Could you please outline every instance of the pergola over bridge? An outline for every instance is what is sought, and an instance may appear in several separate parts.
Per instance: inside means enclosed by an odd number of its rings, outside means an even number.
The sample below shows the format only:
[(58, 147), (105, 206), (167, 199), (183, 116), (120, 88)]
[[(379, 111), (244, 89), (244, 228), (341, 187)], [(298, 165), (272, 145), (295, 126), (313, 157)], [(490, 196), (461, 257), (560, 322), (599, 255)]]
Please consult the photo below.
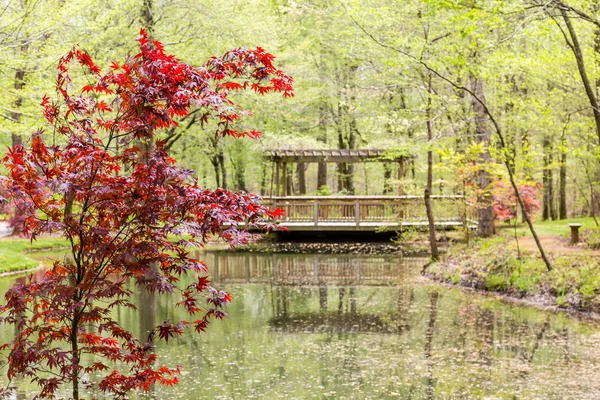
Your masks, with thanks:
[[(294, 163), (334, 163), (338, 164), (347, 163), (384, 162), (397, 164), (397, 176), (399, 181), (404, 176), (405, 172), (407, 157), (403, 156), (391, 156), (386, 154), (386, 150), (380, 149), (319, 149), (301, 150), (281, 149), (266, 152), (263, 156), (274, 164), (274, 171), (271, 186), (271, 196), (287, 196), (292, 194), (289, 190), (287, 170), (288, 165)], [(397, 194), (402, 195), (403, 193), (401, 185), (399, 185)]]

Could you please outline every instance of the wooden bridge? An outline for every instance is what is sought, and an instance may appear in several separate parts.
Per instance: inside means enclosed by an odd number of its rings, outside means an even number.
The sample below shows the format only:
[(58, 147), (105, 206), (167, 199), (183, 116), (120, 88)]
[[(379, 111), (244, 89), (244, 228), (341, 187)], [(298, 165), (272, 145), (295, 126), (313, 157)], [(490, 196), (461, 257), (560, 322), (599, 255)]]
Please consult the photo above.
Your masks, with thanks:
[[(428, 227), (423, 197), (405, 195), (405, 190), (402, 180), (406, 175), (411, 157), (391, 154), (382, 149), (339, 149), (289, 150), (281, 149), (265, 153), (264, 158), (273, 162), (270, 196), (265, 200), (272, 207), (278, 207), (284, 211), (284, 217), (278, 222), (290, 231), (376, 232), (401, 230), (405, 227)], [(366, 163), (369, 162), (387, 163), (389, 176), (383, 180), (384, 195), (315, 196), (294, 195), (290, 165), (296, 163), (299, 185), (304, 188), (295, 192), (303, 193), (306, 191), (304, 174), (304, 165), (308, 163), (334, 163), (339, 165), (347, 163)], [(476, 227), (476, 218), (471, 217), (472, 207), (467, 207), (463, 196), (441, 195), (431, 196), (436, 228), (440, 229), (462, 227)], [(398, 186), (395, 190), (389, 185), (392, 165), (396, 165)], [(398, 195), (392, 195), (396, 190)]]
[[(422, 196), (286, 196), (266, 199), (271, 207), (277, 207), (283, 210), (285, 215), (278, 223), (291, 231), (367, 231), (376, 232), (400, 230), (409, 227), (417, 227), (428, 228), (428, 223)], [(436, 227), (441, 228), (476, 227), (477, 221), (470, 216), (471, 210), (465, 204), (463, 196), (431, 196), (434, 213)]]

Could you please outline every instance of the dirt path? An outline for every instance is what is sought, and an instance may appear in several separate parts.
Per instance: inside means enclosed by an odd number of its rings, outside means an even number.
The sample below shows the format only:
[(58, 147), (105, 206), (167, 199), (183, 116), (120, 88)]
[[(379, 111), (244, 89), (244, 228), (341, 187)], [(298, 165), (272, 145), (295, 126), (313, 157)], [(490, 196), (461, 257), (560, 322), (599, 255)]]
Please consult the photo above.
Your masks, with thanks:
[[(540, 235), (540, 240), (546, 252), (560, 254), (574, 254), (585, 255), (600, 256), (600, 250), (592, 250), (579, 246), (570, 245), (561, 237), (554, 235)], [(537, 247), (533, 237), (529, 236), (525, 237), (519, 237), (519, 245), (521, 249), (533, 251), (537, 251)], [(516, 247), (516, 243), (513, 241), (512, 245)]]

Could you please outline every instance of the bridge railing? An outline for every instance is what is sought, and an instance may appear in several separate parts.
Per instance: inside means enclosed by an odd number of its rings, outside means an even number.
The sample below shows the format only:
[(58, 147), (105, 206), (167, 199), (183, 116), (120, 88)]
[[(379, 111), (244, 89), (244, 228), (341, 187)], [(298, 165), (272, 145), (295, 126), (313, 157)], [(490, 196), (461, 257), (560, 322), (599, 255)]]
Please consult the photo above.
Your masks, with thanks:
[[(362, 223), (411, 222), (426, 222), (427, 218), (423, 197), (417, 196), (289, 196), (285, 197), (272, 197), (269, 202), (271, 206), (281, 208), (285, 213), (280, 222), (312, 223), (316, 226), (320, 223), (354, 223), (358, 225)], [(433, 212), (436, 222), (465, 222), (470, 224), (475, 222), (472, 208), (467, 205), (463, 196), (439, 196), (431, 196)]]

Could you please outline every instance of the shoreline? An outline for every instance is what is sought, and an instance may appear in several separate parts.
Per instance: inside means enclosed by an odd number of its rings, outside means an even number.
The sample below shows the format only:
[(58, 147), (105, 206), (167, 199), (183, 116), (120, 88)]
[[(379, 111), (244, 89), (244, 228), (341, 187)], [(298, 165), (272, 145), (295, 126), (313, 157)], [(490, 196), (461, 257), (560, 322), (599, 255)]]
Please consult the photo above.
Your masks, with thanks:
[(505, 292), (484, 290), (475, 287), (452, 283), (444, 280), (437, 279), (429, 273), (425, 273), (420, 275), (425, 281), (449, 288), (456, 288), (462, 291), (476, 293), (483, 296), (495, 298), (511, 305), (526, 306), (535, 308), (542, 311), (552, 312), (556, 314), (563, 313), (583, 320), (587, 320), (600, 323), (600, 312), (578, 310), (574, 308), (566, 308), (550, 304), (546, 304), (540, 300), (536, 300), (534, 295), (518, 297)]
[(0, 278), (16, 275), (32, 273), (37, 271), (44, 267), (44, 266), (41, 262), (38, 266), (31, 268), (20, 270), (8, 271), (0, 273)]

